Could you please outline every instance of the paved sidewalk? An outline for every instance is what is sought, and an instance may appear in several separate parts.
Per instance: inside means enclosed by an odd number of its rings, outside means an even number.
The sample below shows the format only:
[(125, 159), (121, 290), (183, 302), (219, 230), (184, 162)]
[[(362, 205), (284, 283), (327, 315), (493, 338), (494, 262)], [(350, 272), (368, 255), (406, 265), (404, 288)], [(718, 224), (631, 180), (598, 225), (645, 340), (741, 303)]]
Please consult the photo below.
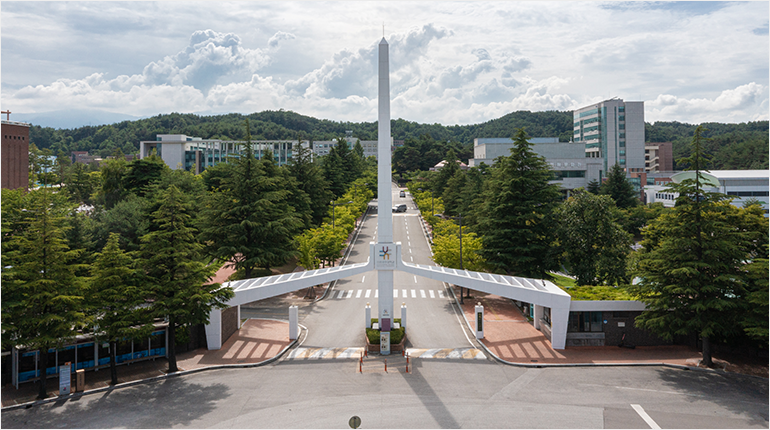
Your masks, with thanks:
[[(257, 364), (269, 360), (277, 355), (292, 343), (288, 338), (289, 328), (288, 322), (272, 320), (248, 319), (241, 328), (228, 339), (220, 350), (209, 351), (204, 348), (177, 354), (177, 364), (180, 371), (199, 369), (212, 366)], [(119, 384), (151, 378), (165, 375), (168, 368), (168, 361), (164, 357), (151, 360), (117, 366)], [(25, 382), (20, 385), (18, 390), (8, 382), (3, 381), (1, 396), (3, 407), (11, 406), (36, 401), (38, 386), (36, 382)], [(108, 366), (97, 371), (87, 371), (85, 375), (85, 391), (109, 387), (110, 377), (110, 370)], [(49, 398), (58, 396), (58, 378), (50, 378), (48, 382)]]
[[(601, 364), (662, 363), (696, 367), (701, 358), (701, 353), (693, 348), (678, 345), (645, 347), (639, 346), (634, 349), (620, 348), (616, 346), (590, 347), (568, 347), (562, 350), (554, 350), (544, 334), (535, 328), (509, 299), (472, 290), (473, 299), (464, 299), (463, 310), (467, 321), (473, 321), (476, 303), (481, 302), (484, 307), (484, 337), (481, 341), (492, 353), (504, 361), (520, 364)], [(460, 292), (459, 287), (455, 287), (455, 295), (459, 298)]]

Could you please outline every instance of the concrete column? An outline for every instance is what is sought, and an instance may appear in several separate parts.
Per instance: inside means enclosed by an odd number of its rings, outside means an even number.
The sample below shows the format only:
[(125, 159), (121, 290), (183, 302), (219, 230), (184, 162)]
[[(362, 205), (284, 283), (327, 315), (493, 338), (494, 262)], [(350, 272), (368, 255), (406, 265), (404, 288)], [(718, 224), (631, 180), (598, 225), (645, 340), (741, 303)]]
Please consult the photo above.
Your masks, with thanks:
[(238, 329), (240, 329), (242, 325), (241, 314), (241, 306), (239, 305), (237, 305), (237, 324)]
[(222, 339), (221, 334), (222, 330), (221, 319), (221, 309), (216, 308), (211, 311), (209, 318), (209, 323), (205, 326), (205, 330), (207, 341), (208, 350), (217, 350), (221, 349), (222, 343)]
[(402, 302), (401, 311), (401, 326), (405, 328), (406, 328), (407, 316), (407, 307), (404, 302), (403, 304)]
[(296, 340), (299, 334), (298, 319), (298, 307), (295, 305), (289, 307), (289, 336), (290, 340)]
[(551, 308), (551, 330), (552, 334), (551, 339), (551, 344), (553, 349), (564, 349), (566, 345), (566, 341), (569, 313), (569, 307), (565, 308)]
[(484, 337), (483, 332), (483, 327), (484, 309), (480, 302), (475, 306), (475, 318), (474, 316), (475, 324), (475, 333), (476, 339), (481, 339)]
[(541, 329), (540, 325), (540, 321), (543, 317), (544, 313), (544, 308), (539, 305), (533, 304), (530, 306), (534, 306), (534, 327), (539, 330)]
[(368, 301), (365, 307), (365, 328), (370, 329), (371, 327), (371, 307)]

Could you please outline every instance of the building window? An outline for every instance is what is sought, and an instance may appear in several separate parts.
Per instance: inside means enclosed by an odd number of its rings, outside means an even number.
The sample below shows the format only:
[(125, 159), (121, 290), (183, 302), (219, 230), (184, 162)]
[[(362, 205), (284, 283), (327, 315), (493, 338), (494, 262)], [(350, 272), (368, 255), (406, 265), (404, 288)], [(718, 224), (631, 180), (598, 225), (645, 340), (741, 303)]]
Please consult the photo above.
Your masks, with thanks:
[(602, 332), (603, 330), (602, 311), (596, 311), (594, 312), (570, 312), (569, 317), (568, 332)]
[(619, 133), (619, 137), (621, 138), (625, 138), (626, 136), (625, 137), (625, 132), (621, 133)]
[(619, 164), (624, 165), (626, 164), (626, 160), (624, 159), (620, 159), (619, 162)]

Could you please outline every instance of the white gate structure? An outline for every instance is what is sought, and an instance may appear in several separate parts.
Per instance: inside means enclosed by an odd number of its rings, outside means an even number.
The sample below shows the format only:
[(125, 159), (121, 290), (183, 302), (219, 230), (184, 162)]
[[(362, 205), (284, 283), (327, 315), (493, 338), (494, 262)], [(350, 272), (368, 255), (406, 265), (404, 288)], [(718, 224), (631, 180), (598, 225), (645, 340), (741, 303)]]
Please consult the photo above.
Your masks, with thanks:
[[(393, 305), (393, 272), (397, 270), (479, 291), (533, 304), (535, 311), (535, 327), (541, 329), (545, 308), (550, 309), (551, 344), (554, 349), (565, 349), (571, 297), (551, 281), (485, 273), (406, 263), (401, 258), (401, 243), (393, 243), (393, 231), (391, 207), (391, 152), (389, 74), (389, 46), (384, 37), (379, 44), (378, 85), (378, 229), (377, 242), (370, 243), (370, 256), (366, 263), (361, 263), (301, 272), (228, 282), (223, 287), (231, 286), (236, 296), (226, 304), (230, 307), (238, 307), (238, 321), (240, 325), (240, 305), (375, 270), (378, 276), (378, 315), (381, 322), (395, 317)], [(213, 309), (206, 330), (208, 349), (213, 350), (222, 348), (222, 310)]]

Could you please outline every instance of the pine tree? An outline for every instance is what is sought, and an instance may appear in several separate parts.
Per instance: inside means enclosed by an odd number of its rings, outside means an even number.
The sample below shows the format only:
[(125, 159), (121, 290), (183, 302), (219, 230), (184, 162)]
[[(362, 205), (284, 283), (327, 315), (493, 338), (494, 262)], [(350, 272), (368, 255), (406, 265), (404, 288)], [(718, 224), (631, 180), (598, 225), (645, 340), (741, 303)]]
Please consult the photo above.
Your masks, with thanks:
[(744, 261), (750, 257), (747, 253), (752, 236), (734, 226), (734, 213), (739, 210), (728, 203), (726, 195), (704, 191), (706, 181), (703, 175), (707, 161), (703, 149), (702, 127), (698, 126), (693, 136), (691, 156), (683, 161), (691, 166), (695, 173), (694, 177), (668, 187), (671, 191), (679, 194), (674, 210), (663, 214), (643, 230), (643, 248), (638, 258), (637, 276), (642, 280), (631, 289), (648, 308), (636, 319), (638, 325), (668, 339), (678, 335), (698, 334), (702, 340), (703, 364), (713, 366), (711, 346), (712, 339), (736, 334), (739, 330), (737, 315), (742, 305), (743, 282), (745, 275)]
[(625, 170), (618, 164), (616, 164), (611, 167), (606, 180), (599, 186), (599, 194), (609, 195), (614, 200), (617, 207), (623, 209), (636, 206), (640, 203), (638, 194), (634, 191), (633, 186), (626, 178)]
[(142, 280), (144, 287), (149, 290), (152, 300), (152, 311), (154, 316), (168, 318), (168, 349), (169, 373), (178, 371), (176, 360), (176, 337), (178, 329), (208, 322), (208, 316), (213, 308), (222, 308), (234, 294), (230, 288), (221, 288), (219, 284), (207, 283), (219, 267), (215, 265), (206, 265), (202, 258), (202, 246), (196, 239), (196, 229), (192, 226), (191, 213), (191, 205), (174, 185), (157, 195), (159, 208), (151, 214), (151, 231), (141, 238), (140, 265), (144, 275)]
[(59, 347), (67, 340), (74, 338), (77, 329), (85, 324), (86, 320), (83, 309), (83, 279), (75, 275), (79, 265), (71, 263), (82, 251), (69, 249), (65, 235), (65, 215), (69, 209), (65, 200), (49, 189), (42, 189), (30, 193), (25, 219), (21, 221), (22, 228), (3, 240), (11, 242), (3, 256), (2, 321), (3, 337), (11, 339), (16, 345), (23, 345), (32, 350), (39, 349), (40, 379), (38, 398), (47, 397), (46, 370), (49, 366), (49, 349)]
[(247, 121), (247, 140), (245, 154), (234, 163), (229, 174), (222, 178), (221, 189), (211, 194), (202, 210), (201, 229), (201, 238), (208, 254), (220, 260), (233, 262), (237, 270), (242, 270), (245, 278), (252, 277), (255, 269), (279, 266), (294, 254), (293, 238), (303, 226), (302, 221), (290, 204), (290, 192), (286, 188), (285, 178), (273, 160), (271, 151), (267, 151), (259, 161), (253, 155)]
[(123, 252), (118, 245), (119, 235), (111, 232), (107, 243), (101, 253), (96, 254), (95, 262), (91, 267), (91, 276), (87, 299), (90, 310), (95, 317), (96, 337), (99, 342), (108, 342), (110, 346), (110, 364), (111, 384), (118, 384), (116, 356), (117, 343), (123, 339), (146, 339), (154, 329), (152, 316), (148, 308), (142, 306), (149, 296), (149, 292), (142, 289), (143, 285), (139, 281), (133, 258), (128, 254)]
[(481, 254), (495, 270), (527, 277), (545, 277), (547, 271), (558, 268), (558, 258), (554, 243), (556, 239), (554, 212), (560, 196), (558, 186), (549, 184), (552, 174), (545, 160), (534, 152), (523, 129), (519, 129), (514, 139), (514, 145), (509, 156), (500, 157), (495, 168), (491, 169), (491, 177), (485, 186), (484, 201), (478, 212), (478, 231), (482, 238), (483, 246)]
[(319, 165), (312, 160), (312, 152), (309, 148), (299, 145), (293, 152), (292, 159), (288, 167), (290, 175), (297, 181), (297, 187), (310, 197), (310, 225), (317, 226), (321, 224), (326, 213), (329, 202), (332, 198), (332, 194), (328, 189), (328, 184)]

